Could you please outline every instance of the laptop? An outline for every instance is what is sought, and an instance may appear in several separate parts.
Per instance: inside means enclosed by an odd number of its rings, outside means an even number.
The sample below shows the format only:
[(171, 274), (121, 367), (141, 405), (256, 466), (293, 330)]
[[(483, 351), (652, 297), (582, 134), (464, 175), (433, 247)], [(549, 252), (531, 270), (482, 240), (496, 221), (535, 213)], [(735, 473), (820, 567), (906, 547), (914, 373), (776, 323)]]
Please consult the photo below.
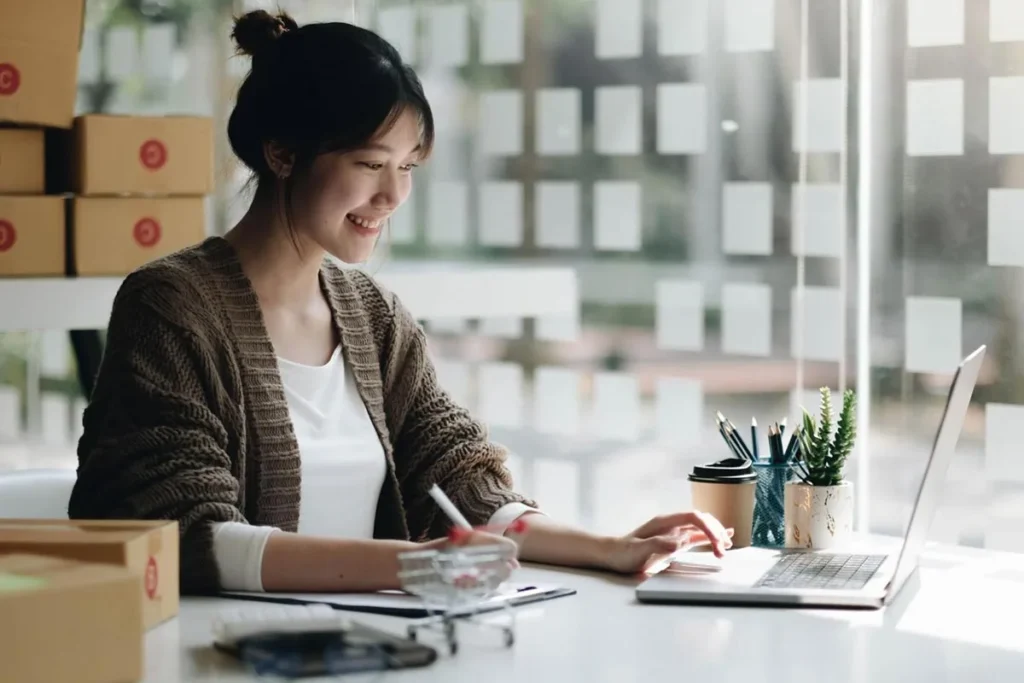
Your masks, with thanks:
[(945, 477), (957, 443), (987, 347), (981, 346), (960, 363), (954, 375), (939, 426), (905, 534), (890, 545), (883, 545), (882, 539), (860, 538), (843, 551), (771, 549), (751, 547), (728, 551), (723, 559), (717, 559), (709, 552), (689, 552), (677, 554), (668, 568), (644, 580), (635, 590), (639, 602), (662, 603), (762, 605), (773, 606), (880, 608), (890, 603), (916, 569), (940, 498)]

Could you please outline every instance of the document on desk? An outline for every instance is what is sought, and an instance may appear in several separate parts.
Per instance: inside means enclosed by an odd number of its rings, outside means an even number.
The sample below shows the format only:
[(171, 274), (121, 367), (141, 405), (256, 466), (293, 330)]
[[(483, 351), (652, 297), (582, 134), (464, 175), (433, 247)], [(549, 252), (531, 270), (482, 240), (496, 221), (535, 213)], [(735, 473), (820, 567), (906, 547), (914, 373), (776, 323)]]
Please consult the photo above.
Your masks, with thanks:
[[(420, 618), (430, 616), (420, 597), (400, 591), (384, 591), (372, 593), (267, 593), (236, 591), (221, 592), (221, 597), (284, 604), (326, 604), (338, 610), (359, 612), (411, 618)], [(502, 587), (496, 595), (475, 606), (472, 611), (480, 612), (500, 609), (506, 604), (516, 606), (559, 598), (576, 594), (574, 589), (545, 584), (509, 583)]]

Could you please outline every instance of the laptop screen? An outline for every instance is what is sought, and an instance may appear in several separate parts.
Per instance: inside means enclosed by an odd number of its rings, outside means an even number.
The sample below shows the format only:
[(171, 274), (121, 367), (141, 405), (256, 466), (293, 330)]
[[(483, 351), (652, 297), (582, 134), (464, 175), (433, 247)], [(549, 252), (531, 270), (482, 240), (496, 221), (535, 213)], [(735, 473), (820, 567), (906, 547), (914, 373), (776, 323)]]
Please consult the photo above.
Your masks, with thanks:
[(935, 511), (941, 498), (944, 481), (958, 441), (986, 350), (986, 346), (981, 346), (962, 361), (954, 375), (941, 421), (917, 496), (892, 583), (888, 592), (890, 596), (895, 593), (917, 565), (918, 559), (926, 542)]

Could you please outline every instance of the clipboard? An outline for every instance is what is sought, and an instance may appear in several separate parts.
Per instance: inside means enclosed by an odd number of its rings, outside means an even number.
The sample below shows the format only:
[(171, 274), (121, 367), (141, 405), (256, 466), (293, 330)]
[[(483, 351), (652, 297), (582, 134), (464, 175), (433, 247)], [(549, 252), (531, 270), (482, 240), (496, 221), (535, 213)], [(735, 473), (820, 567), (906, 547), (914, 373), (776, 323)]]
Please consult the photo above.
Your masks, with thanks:
[[(268, 603), (298, 605), (324, 604), (338, 610), (414, 619), (431, 616), (418, 596), (399, 591), (385, 591), (374, 593), (343, 593), (339, 594), (317, 593), (267, 593), (236, 591), (219, 592), (219, 597)], [(505, 605), (518, 606), (575, 595), (575, 589), (546, 584), (531, 584), (520, 583), (508, 585), (503, 591), (482, 603), (464, 611), (478, 613), (502, 609)], [(458, 617), (459, 612), (453, 614)]]

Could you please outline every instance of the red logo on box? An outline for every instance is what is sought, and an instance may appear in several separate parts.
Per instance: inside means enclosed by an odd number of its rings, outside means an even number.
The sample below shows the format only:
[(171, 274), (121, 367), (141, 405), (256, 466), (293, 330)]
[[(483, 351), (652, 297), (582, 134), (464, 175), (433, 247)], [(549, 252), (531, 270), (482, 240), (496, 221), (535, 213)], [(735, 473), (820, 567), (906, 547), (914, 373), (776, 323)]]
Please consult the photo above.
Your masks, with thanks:
[(0, 95), (12, 95), (17, 91), (20, 85), (20, 72), (13, 64), (7, 63), (0, 63)]
[(151, 170), (157, 170), (165, 165), (167, 158), (167, 151), (166, 147), (161, 141), (154, 139), (150, 139), (143, 143), (140, 148), (139, 154), (141, 163), (147, 168)]
[(149, 218), (141, 218), (135, 225), (133, 229), (133, 237), (138, 244), (143, 247), (149, 247), (153, 246), (159, 242), (161, 235), (161, 229), (160, 225), (155, 219)]
[(14, 227), (12, 223), (6, 220), (0, 219), (0, 253), (10, 250), (15, 244), (17, 235)]
[(159, 578), (158, 569), (155, 557), (150, 556), (145, 571), (145, 589), (147, 597), (152, 599), (156, 596), (159, 583)]

